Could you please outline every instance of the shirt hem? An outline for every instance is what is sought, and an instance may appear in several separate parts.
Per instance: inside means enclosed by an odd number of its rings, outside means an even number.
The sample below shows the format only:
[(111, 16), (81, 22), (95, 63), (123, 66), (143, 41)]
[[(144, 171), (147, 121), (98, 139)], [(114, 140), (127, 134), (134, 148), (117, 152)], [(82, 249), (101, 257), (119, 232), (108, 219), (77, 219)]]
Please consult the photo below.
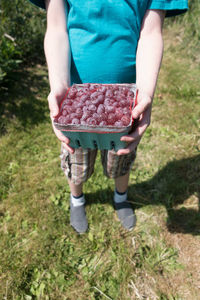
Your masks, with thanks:
[(184, 13), (188, 10), (188, 3), (187, 5), (186, 1), (182, 1), (176, 4), (174, 2), (172, 3), (165, 3), (162, 1), (153, 1), (155, 2), (151, 4), (148, 9), (152, 9), (165, 10), (166, 12), (166, 17), (169, 17), (178, 15)]

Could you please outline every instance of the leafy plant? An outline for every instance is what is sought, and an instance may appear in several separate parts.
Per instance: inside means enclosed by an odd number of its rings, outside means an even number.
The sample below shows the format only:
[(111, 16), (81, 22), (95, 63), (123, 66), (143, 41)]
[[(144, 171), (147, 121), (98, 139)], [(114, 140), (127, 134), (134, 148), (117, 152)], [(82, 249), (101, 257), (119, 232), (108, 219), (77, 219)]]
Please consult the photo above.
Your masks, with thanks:
[(0, 17), (1, 21), (0, 30), (0, 40), (1, 38), (0, 47), (0, 82), (9, 77), (9, 76), (19, 65), (19, 63), (23, 63), (40, 62), (44, 62), (43, 47), (43, 39), (45, 27), (46, 18), (45, 13), (38, 9), (34, 7), (27, 1), (17, 0), (13, 0), (11, 6), (11, 3), (5, 0), (0, 1)]

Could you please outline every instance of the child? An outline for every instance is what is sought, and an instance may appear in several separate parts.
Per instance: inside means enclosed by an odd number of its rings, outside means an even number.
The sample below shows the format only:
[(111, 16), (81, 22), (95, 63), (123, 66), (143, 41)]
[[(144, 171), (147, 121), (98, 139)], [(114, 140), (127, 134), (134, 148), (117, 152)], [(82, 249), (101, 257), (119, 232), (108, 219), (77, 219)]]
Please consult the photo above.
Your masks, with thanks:
[[(118, 152), (101, 150), (101, 157), (105, 175), (115, 180), (114, 206), (122, 226), (128, 230), (134, 229), (136, 221), (136, 216), (127, 198), (127, 193), (130, 170), (136, 154), (136, 148), (143, 134), (150, 123), (151, 109), (163, 52), (162, 28), (165, 16), (171, 16), (185, 12), (188, 8), (187, 0), (81, 0), (30, 0), (35, 4), (47, 10), (47, 29), (44, 42), (45, 53), (48, 67), (50, 85), (51, 91), (48, 98), (51, 120), (58, 114), (59, 104), (69, 86), (74, 83), (136, 83), (138, 90), (138, 104), (132, 113), (134, 119), (139, 118), (138, 127), (134, 132), (120, 139), (129, 143), (127, 148), (118, 150)], [(82, 233), (88, 229), (88, 224), (85, 212), (85, 200), (82, 190), (83, 184), (92, 174), (97, 151), (86, 149), (72, 149), (69, 145), (69, 139), (53, 127), (55, 134), (62, 143), (61, 150), (61, 165), (68, 179), (71, 192), (70, 203), (70, 223), (77, 232)]]

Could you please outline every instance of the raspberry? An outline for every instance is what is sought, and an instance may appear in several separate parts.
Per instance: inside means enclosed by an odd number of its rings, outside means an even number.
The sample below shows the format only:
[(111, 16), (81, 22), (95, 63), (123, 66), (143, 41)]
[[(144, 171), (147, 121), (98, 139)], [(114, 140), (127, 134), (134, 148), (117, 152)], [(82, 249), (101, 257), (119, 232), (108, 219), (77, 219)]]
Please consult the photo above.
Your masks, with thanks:
[(100, 126), (106, 126), (107, 125), (105, 121), (101, 121), (99, 125)]
[(120, 95), (121, 100), (125, 101), (126, 102), (127, 102), (127, 98), (122, 92)]
[(119, 104), (120, 106), (121, 97), (118, 95), (116, 95), (115, 98), (116, 100)]
[(76, 101), (73, 101), (71, 108), (72, 107), (76, 109), (77, 107), (77, 103), (79, 103), (77, 99), (73, 99)]
[(118, 127), (122, 127), (123, 126), (123, 122), (121, 121), (116, 121), (114, 125)]
[(87, 122), (85, 120), (81, 120), (80, 123), (82, 125), (87, 125)]
[(85, 89), (84, 87), (84, 94), (89, 94), (90, 93), (90, 89), (86, 87)]
[(70, 117), (69, 115), (65, 116), (60, 116), (58, 119), (58, 123), (66, 125), (64, 124), (67, 124), (71, 122)]
[(130, 122), (130, 118), (127, 116), (123, 116), (121, 120), (124, 126), (128, 126)]
[(123, 92), (121, 92), (120, 96), (121, 94), (121, 99), (122, 97), (125, 101), (126, 99), (126, 94)]
[(99, 89), (99, 92), (100, 90), (103, 95), (106, 91), (106, 87), (105, 86), (101, 86)]
[(66, 100), (66, 104), (64, 105), (68, 106), (71, 106), (73, 102), (73, 101), (67, 98)]
[(95, 87), (94, 89), (93, 85), (90, 85), (89, 90), (91, 91), (95, 91)]
[(88, 118), (91, 117), (92, 113), (89, 111), (85, 111), (87, 112), (84, 112), (83, 116), (82, 114), (81, 120), (85, 120), (84, 121)]
[(93, 84), (93, 89), (97, 89), (101, 86), (99, 84)]
[(120, 103), (121, 108), (122, 107), (126, 107), (126, 101), (125, 100), (121, 100)]
[(65, 118), (66, 117), (60, 116), (58, 119), (58, 123), (63, 124), (64, 124)]
[(80, 101), (85, 102), (87, 99), (88, 101), (88, 95), (87, 94), (83, 94), (80, 98)]
[(76, 95), (76, 96), (80, 98), (84, 93), (84, 91), (83, 90), (79, 90)]
[(67, 108), (68, 114), (74, 113), (76, 110), (76, 108), (71, 106), (72, 107), (69, 107)]
[(116, 113), (122, 113), (122, 111), (121, 107), (117, 107), (115, 110)]
[(96, 107), (100, 104), (98, 98), (94, 99), (92, 99), (91, 101), (92, 105), (93, 103)]
[(67, 114), (67, 110), (65, 108), (62, 112), (62, 116), (66, 116)]
[(71, 119), (77, 118), (78, 120), (78, 116), (77, 113), (73, 113), (70, 115)]
[(84, 106), (82, 110), (83, 110), (83, 113), (85, 113), (89, 111), (87, 106)]
[(126, 107), (124, 107), (123, 110), (122, 110), (124, 115), (130, 115), (130, 109)]
[(99, 117), (100, 121), (106, 121), (108, 116), (107, 117), (107, 113), (101, 113), (103, 114), (99, 114)]
[(84, 84), (85, 88), (84, 90), (91, 88), (90, 87), (90, 83), (86, 83)]
[(113, 125), (116, 120), (115, 115), (114, 113), (110, 113), (108, 116), (107, 120), (109, 125)]
[(79, 119), (76, 118), (72, 119), (72, 120), (71, 124), (78, 125), (76, 124), (80, 124), (80, 123)]
[(90, 111), (95, 112), (96, 112), (96, 106), (94, 104), (90, 104), (88, 108)]
[(99, 104), (98, 108), (97, 109), (97, 113), (100, 114), (104, 113), (105, 112), (105, 108), (103, 104)]
[(93, 118), (88, 118), (87, 121), (88, 125), (96, 125), (97, 123), (95, 119)]
[(97, 100), (98, 98), (99, 103), (103, 103), (104, 99), (104, 95), (100, 94), (99, 96), (98, 94)]
[(94, 113), (92, 116), (96, 121), (97, 124), (99, 124), (100, 118), (98, 113)]
[(134, 92), (130, 90), (128, 90), (127, 95), (129, 97), (134, 98)]
[(88, 99), (85, 103), (86, 106), (89, 106), (91, 103), (90, 99), (89, 101)]
[(95, 92), (90, 95), (91, 100), (92, 99), (96, 99), (99, 95), (99, 93), (95, 91)]
[(72, 99), (74, 99), (76, 96), (76, 90), (73, 88), (71, 88), (68, 93), (67, 96), (68, 97)]
[(79, 106), (76, 110), (77, 117), (80, 119), (82, 116), (82, 110)]
[(117, 101), (113, 102), (112, 106), (113, 106), (116, 111), (117, 106), (118, 108), (119, 106), (119, 105)]
[(111, 97), (109, 98), (113, 97), (113, 92), (111, 90), (107, 90), (105, 94), (106, 97)]
[(76, 106), (77, 108), (81, 108), (82, 109), (84, 107), (84, 103), (80, 102), (78, 102)]
[(105, 108), (107, 113), (114, 113), (115, 112), (115, 108), (112, 106), (106, 106)]
[(113, 105), (112, 104), (112, 102), (110, 98), (105, 98), (104, 103), (105, 108), (107, 106)]
[(116, 110), (115, 115), (115, 116), (117, 120), (121, 120), (121, 119), (123, 116), (123, 114), (121, 110)]
[(130, 89), (127, 87), (122, 87), (123, 92), (126, 94), (127, 94)]

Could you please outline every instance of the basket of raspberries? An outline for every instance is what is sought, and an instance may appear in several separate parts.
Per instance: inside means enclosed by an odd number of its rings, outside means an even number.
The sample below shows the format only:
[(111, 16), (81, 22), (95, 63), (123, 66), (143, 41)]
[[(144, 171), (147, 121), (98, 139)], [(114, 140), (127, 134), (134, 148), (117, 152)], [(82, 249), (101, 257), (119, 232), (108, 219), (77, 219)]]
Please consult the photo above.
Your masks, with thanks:
[(94, 149), (113, 149), (116, 151), (126, 146), (125, 142), (120, 141), (120, 138), (124, 135), (128, 134), (131, 130), (134, 122), (131, 112), (136, 104), (136, 88), (135, 84), (97, 84), (87, 83), (85, 84), (73, 84), (68, 90), (61, 104), (59, 113), (54, 120), (54, 124), (57, 129), (62, 131), (62, 133), (70, 139), (70, 146), (73, 148), (80, 148), (78, 147)]

